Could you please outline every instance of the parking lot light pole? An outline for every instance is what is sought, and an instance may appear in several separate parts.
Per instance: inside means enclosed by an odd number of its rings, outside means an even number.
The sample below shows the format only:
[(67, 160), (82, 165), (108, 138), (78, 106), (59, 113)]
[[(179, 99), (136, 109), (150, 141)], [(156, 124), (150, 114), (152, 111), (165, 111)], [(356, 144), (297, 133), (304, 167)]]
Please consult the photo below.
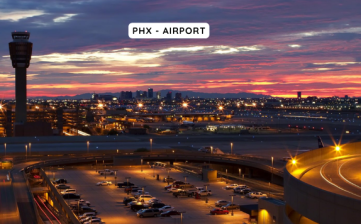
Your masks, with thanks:
[(271, 177), (271, 183), (273, 183), (273, 168), (274, 164), (273, 166), (274, 158), (275, 157), (271, 157), (272, 164)]
[(6, 157), (6, 143), (4, 143), (5, 155)]
[(96, 174), (97, 172), (97, 161), (96, 159), (96, 164), (95, 169), (96, 167)]
[[(204, 185), (206, 189), (206, 193), (207, 191), (208, 192), (207, 186), (208, 188), (209, 184), (204, 184)], [(206, 203), (208, 203), (208, 193), (207, 192), (206, 198), (205, 204)]]
[(27, 145), (25, 145), (26, 155), (26, 162), (27, 160)]
[(89, 141), (87, 141), (87, 153), (89, 153)]
[(150, 152), (152, 152), (152, 139), (150, 139)]
[[(234, 194), (229, 196), (231, 196), (231, 203), (233, 207), (233, 199), (235, 195)], [(231, 216), (235, 215), (234, 214), (233, 212), (233, 208), (232, 206)]]
[(142, 169), (143, 163), (143, 159), (141, 159), (141, 172), (143, 172), (143, 167)]
[(185, 184), (187, 180), (187, 178), (189, 176), (184, 176), (185, 180)]
[(155, 176), (155, 162), (153, 165), (153, 179)]
[(29, 154), (31, 157), (31, 143), (29, 143)]
[(233, 143), (232, 142), (230, 143), (231, 147), (231, 155), (233, 155)]
[(115, 172), (114, 177), (114, 181), (116, 187), (116, 182), (117, 176), (116, 175), (116, 171), (113, 172)]
[(227, 176), (228, 170), (226, 168), (226, 184), (228, 184)]
[(169, 167), (168, 172), (168, 179), (169, 177), (169, 173), (171, 169)]

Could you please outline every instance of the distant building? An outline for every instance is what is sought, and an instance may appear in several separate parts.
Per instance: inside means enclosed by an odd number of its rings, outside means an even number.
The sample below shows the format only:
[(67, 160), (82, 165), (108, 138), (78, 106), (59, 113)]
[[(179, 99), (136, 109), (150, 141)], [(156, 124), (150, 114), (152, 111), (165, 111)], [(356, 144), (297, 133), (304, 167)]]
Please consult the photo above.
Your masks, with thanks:
[(153, 89), (152, 88), (148, 88), (148, 98), (153, 98)]
[(297, 98), (300, 99), (301, 99), (302, 95), (301, 97), (301, 92), (297, 92)]
[(121, 91), (119, 99), (120, 97), (121, 100), (128, 99), (132, 99), (133, 95), (132, 97), (132, 92), (130, 91)]
[(136, 91), (136, 96), (135, 97), (137, 98), (141, 98), (141, 91), (139, 90)]
[(166, 95), (166, 101), (171, 102), (172, 100), (172, 93), (170, 90)]
[(347, 99), (350, 97), (347, 95), (346, 94), (344, 98)]
[(161, 99), (161, 91), (158, 91), (156, 95), (157, 100), (158, 99)]
[(100, 94), (99, 99), (106, 101), (112, 101), (114, 97), (113, 95), (101, 95)]
[(99, 98), (98, 94), (93, 93), (92, 96), (92, 100), (98, 100)]
[(181, 102), (182, 100), (182, 94), (179, 92), (175, 94), (175, 99), (177, 102)]
[(143, 91), (143, 93), (141, 95), (142, 98), (147, 98), (147, 91)]

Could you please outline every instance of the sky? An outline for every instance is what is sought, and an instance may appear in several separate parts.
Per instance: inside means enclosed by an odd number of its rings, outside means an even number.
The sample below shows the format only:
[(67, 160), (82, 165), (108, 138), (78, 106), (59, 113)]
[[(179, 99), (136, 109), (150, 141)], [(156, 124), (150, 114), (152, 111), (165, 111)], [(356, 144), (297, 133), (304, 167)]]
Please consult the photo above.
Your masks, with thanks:
[[(296, 97), (297, 91), (302, 91), (302, 96), (361, 96), (361, 1), (357, 0), (266, 0), (224, 0), (220, 1), (188, 0), (176, 1), (159, 0), (0, 0), (0, 99), (15, 98), (14, 72), (9, 56), (8, 43), (12, 41), (11, 31), (27, 31), (31, 33), (30, 40), (33, 44), (33, 54), (28, 72), (28, 97), (43, 96), (73, 95), (92, 92), (116, 92), (151, 88), (155, 90), (168, 89), (214, 93), (233, 93), (244, 92), (284, 97)], [(136, 40), (128, 38), (128, 25), (133, 22), (207, 22), (210, 26), (210, 38), (201, 40), (180, 39)]]

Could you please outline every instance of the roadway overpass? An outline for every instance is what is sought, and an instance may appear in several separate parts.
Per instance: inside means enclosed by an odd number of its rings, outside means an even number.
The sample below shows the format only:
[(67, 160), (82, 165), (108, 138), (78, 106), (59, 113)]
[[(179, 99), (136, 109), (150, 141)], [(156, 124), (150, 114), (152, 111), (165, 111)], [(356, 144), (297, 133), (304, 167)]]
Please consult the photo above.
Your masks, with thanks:
[(355, 142), (342, 145), (325, 147), (300, 154), (287, 164), (284, 174), (284, 182), (286, 209), (285, 224), (312, 223), (331, 224), (342, 223), (360, 223), (361, 205), (361, 172), (359, 171), (361, 167), (361, 142)]

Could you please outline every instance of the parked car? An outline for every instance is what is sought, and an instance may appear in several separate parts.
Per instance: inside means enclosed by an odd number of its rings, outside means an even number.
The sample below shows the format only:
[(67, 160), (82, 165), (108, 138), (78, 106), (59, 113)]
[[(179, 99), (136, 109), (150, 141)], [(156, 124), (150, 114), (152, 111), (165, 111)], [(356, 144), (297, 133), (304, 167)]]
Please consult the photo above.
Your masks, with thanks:
[(76, 189), (66, 189), (62, 191), (61, 190), (61, 194), (72, 193), (76, 193)]
[(213, 208), (215, 209), (210, 210), (210, 214), (215, 215), (225, 214), (229, 214), (229, 211), (224, 209), (217, 208)]
[(241, 207), (239, 205), (230, 203), (226, 205), (221, 207), (221, 209), (226, 210), (238, 209)]
[(176, 185), (184, 184), (184, 182), (182, 181), (175, 181), (171, 184)]
[(170, 184), (166, 186), (165, 187), (164, 189), (166, 190), (173, 187), (173, 184)]
[(163, 202), (159, 199), (153, 198), (147, 201), (146, 202), (146, 203), (151, 204), (155, 203), (159, 203)]
[(129, 203), (131, 204), (130, 209), (133, 211), (138, 211), (142, 209), (144, 209), (147, 207), (141, 202), (138, 202), (134, 203)]
[(169, 193), (173, 193), (181, 191), (183, 189), (177, 188), (171, 188), (167, 190)]
[(134, 201), (138, 200), (134, 197), (124, 197), (123, 202), (126, 207), (128, 204), (129, 203), (133, 201)]
[(181, 215), (181, 213), (177, 211), (173, 210), (169, 210), (171, 211), (167, 211), (160, 214), (161, 217), (168, 217), (176, 215)]
[(169, 211), (173, 211), (174, 209), (175, 208), (168, 205), (166, 205), (160, 208), (159, 209), (161, 213), (163, 213)]
[(108, 169), (104, 169), (106, 170), (101, 170), (97, 172), (101, 175), (106, 175), (104, 174), (110, 175), (114, 175), (115, 173), (116, 172)]
[(79, 216), (79, 219), (81, 219), (91, 216), (96, 216), (95, 212), (87, 212), (83, 213), (83, 214)]
[(204, 190), (199, 191), (197, 193), (201, 196), (208, 196), (212, 195), (212, 194), (211, 190), (206, 190), (208, 191)]
[(194, 193), (193, 192), (189, 192), (185, 190), (182, 190), (178, 192), (174, 192), (173, 195), (173, 196), (178, 197), (183, 197), (181, 196), (186, 197), (190, 197), (194, 196)]
[(158, 209), (163, 207), (166, 205), (163, 203), (152, 203), (154, 204), (149, 204), (150, 206), (148, 207), (153, 208), (158, 208)]
[(138, 200), (142, 202), (155, 198), (153, 197), (152, 196), (148, 194), (143, 194), (145, 195), (140, 195), (138, 199)]
[(67, 180), (65, 179), (58, 179), (52, 182), (55, 184), (58, 184), (67, 183)]
[(253, 199), (257, 198), (266, 197), (267, 199), (267, 194), (265, 194), (261, 192), (249, 192), (246, 196)]
[(80, 199), (80, 195), (79, 194), (71, 193), (66, 193), (68, 194), (63, 194), (63, 198), (66, 200), (73, 199)]
[(159, 210), (160, 209), (141, 209), (143, 210), (139, 210), (137, 213), (137, 216), (141, 218), (146, 217), (156, 217), (161, 214)]
[(57, 189), (69, 189), (72, 188), (68, 185), (63, 184), (59, 184), (55, 186)]
[(122, 188), (128, 186), (133, 186), (136, 184), (129, 182), (118, 182), (117, 184), (119, 188)]
[(250, 190), (252, 189), (246, 188), (235, 188), (234, 191), (234, 193), (247, 194), (252, 191)]
[(112, 182), (110, 181), (102, 181), (97, 183), (96, 182), (96, 186), (108, 186), (112, 184)]
[(232, 184), (228, 185), (224, 188), (228, 190), (233, 189), (239, 186), (237, 185), (239, 184)]
[(98, 224), (99, 222), (99, 224), (104, 222), (100, 221), (102, 220), (93, 220), (95, 221), (85, 222), (82, 224)]
[(215, 202), (215, 206), (217, 207), (221, 207), (226, 205), (230, 203), (231, 203), (231, 202), (224, 200), (217, 200), (219, 201)]
[(202, 187), (196, 187), (197, 191), (204, 190), (204, 188)]
[(97, 212), (95, 209), (94, 209), (87, 206), (82, 206), (81, 208), (80, 206), (78, 211), (78, 206), (77, 208), (76, 206), (73, 210), (75, 214), (76, 213), (82, 214), (88, 212), (94, 212), (96, 216)]
[(85, 218), (79, 221), (82, 223), (88, 222), (92, 222), (91, 223), (98, 221), (101, 221), (101, 218), (94, 216), (90, 216)]

